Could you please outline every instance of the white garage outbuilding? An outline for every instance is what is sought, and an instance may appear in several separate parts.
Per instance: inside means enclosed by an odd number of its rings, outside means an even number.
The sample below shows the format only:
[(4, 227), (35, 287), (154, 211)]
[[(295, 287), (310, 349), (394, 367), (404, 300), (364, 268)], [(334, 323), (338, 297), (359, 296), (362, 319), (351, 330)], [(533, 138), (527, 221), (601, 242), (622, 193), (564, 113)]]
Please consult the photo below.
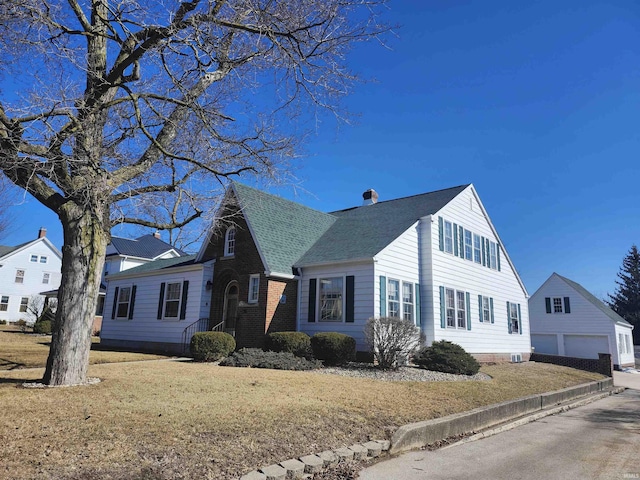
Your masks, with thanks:
[(634, 350), (632, 336), (633, 326), (585, 289), (579, 284), (554, 272), (529, 300), (529, 307), (531, 327), (531, 343), (537, 353), (583, 358), (598, 358), (598, 353), (610, 353), (615, 367), (634, 366)]

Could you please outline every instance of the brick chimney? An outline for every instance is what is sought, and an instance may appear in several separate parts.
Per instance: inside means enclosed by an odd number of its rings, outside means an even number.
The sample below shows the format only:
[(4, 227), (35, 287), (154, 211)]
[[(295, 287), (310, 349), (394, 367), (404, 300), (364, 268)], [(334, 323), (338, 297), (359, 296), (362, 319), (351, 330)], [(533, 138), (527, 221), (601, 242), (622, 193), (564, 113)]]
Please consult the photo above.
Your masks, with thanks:
[(157, 239), (161, 239), (161, 235), (159, 231), (157, 229), (153, 234), (153, 236)]
[(41, 227), (39, 230), (38, 235), (38, 239), (46, 237), (47, 230), (45, 227)]
[(377, 203), (378, 199), (378, 195), (376, 191), (372, 189), (368, 189), (362, 194), (363, 198), (363, 206), (370, 205)]

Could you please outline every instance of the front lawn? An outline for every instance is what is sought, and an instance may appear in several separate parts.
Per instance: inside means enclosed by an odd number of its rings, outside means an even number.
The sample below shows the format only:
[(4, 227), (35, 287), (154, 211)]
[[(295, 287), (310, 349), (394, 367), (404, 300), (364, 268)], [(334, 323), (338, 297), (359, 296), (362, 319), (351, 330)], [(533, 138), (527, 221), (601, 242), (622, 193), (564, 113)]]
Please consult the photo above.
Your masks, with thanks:
[[(51, 340), (51, 335), (38, 335), (30, 333), (21, 333), (18, 327), (11, 325), (2, 325), (0, 329), (0, 370), (7, 370), (37, 367), (45, 367)], [(90, 364), (133, 361), (166, 358), (162, 356), (136, 353), (109, 351), (92, 350), (90, 354)], [(99, 347), (99, 338), (94, 336), (93, 341), (95, 347)]]
[(467, 410), (480, 406), (602, 378), (598, 375), (553, 365), (531, 363), (488, 366), (481, 369), (494, 378), (489, 381), (444, 382), (391, 382), (313, 373), (225, 367), (189, 362), (141, 362), (91, 366), (90, 375), (103, 379), (100, 384), (84, 387), (45, 389), (24, 389), (21, 382), (41, 378), (42, 371), (0, 371), (0, 444), (2, 448), (0, 478), (24, 479), (40, 478), (104, 480), (225, 479), (234, 478), (253, 469), (290, 458), (377, 438), (388, 438), (399, 425)]

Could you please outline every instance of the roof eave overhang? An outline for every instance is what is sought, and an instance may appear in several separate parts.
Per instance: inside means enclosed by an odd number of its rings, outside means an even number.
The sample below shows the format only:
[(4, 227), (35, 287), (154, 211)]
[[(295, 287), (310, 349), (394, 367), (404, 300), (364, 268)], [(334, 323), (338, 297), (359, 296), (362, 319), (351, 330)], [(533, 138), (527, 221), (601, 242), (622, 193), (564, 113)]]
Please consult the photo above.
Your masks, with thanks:
[(142, 272), (138, 272), (128, 273), (126, 270), (117, 274), (111, 275), (106, 278), (107, 281), (155, 276), (162, 275), (166, 273), (179, 273), (193, 271), (203, 270), (205, 264), (201, 263), (196, 263), (190, 265), (160, 268), (160, 269)]
[(294, 268), (298, 268), (321, 267), (331, 265), (353, 264), (354, 263), (358, 264), (367, 263), (371, 263), (375, 262), (375, 257), (362, 257), (364, 258), (353, 259), (331, 260), (333, 261), (320, 262), (305, 264), (298, 264), (294, 265)]

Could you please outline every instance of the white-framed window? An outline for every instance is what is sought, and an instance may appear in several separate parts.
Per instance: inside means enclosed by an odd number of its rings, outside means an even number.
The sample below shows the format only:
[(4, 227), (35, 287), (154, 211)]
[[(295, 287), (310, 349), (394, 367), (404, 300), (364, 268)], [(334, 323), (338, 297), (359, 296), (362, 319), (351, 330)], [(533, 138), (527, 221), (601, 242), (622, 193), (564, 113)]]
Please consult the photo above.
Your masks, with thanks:
[(490, 254), (489, 258), (490, 262), (490, 268), (495, 269), (497, 269), (497, 246), (496, 242), (491, 241), (489, 242), (490, 248)]
[(233, 256), (235, 252), (236, 234), (236, 228), (232, 226), (228, 228), (225, 235), (225, 239), (224, 256)]
[(180, 310), (181, 295), (182, 289), (182, 282), (175, 282), (173, 283), (167, 283), (164, 304), (164, 318), (178, 318)]
[(629, 353), (634, 353), (633, 346), (632, 348), (631, 341), (631, 336), (629, 335), (625, 335), (625, 339), (627, 351)]
[(446, 301), (445, 305), (446, 309), (446, 317), (447, 327), (455, 328), (456, 324), (455, 303), (455, 290), (447, 288), (445, 291), (445, 297)]
[(456, 304), (457, 310), (457, 328), (466, 328), (466, 309), (465, 292), (461, 291), (456, 291), (456, 300), (457, 300)]
[(562, 313), (564, 312), (563, 305), (563, 299), (560, 297), (553, 297), (552, 300), (552, 312), (555, 313)]
[(323, 278), (319, 279), (319, 321), (328, 322), (341, 322), (343, 319), (343, 303), (344, 293), (343, 289), (344, 285), (343, 277), (334, 277), (330, 278)]
[(466, 260), (472, 260), (473, 251), (472, 240), (472, 232), (468, 230), (464, 229), (464, 256)]
[(40, 256), (40, 263), (42, 264), (46, 264), (48, 260), (48, 257), (46, 256)]
[(627, 353), (626, 350), (626, 346), (624, 336), (624, 334), (620, 333), (618, 335), (619, 352), (620, 354), (624, 354)]
[(19, 308), (19, 312), (24, 313), (26, 313), (28, 309), (29, 297), (21, 297), (20, 305)]
[(409, 282), (402, 282), (402, 299), (403, 319), (412, 323), (414, 322), (414, 284)]
[(38, 262), (38, 255), (31, 255), (30, 257), (30, 261), (34, 263)]
[(248, 299), (248, 303), (257, 303), (259, 299), (259, 288), (260, 274), (251, 274), (249, 281)]
[(389, 278), (387, 287), (388, 305), (388, 313), (389, 317), (393, 317), (400, 318), (400, 283), (398, 280), (390, 279)]
[(473, 240), (474, 258), (474, 262), (479, 264), (482, 262), (481, 245), (481, 239), (480, 235), (477, 234), (473, 234)]
[(482, 296), (482, 307), (483, 317), (482, 317), (485, 322), (491, 322), (490, 300), (490, 298), (486, 296)]
[(118, 291), (118, 295), (116, 307), (116, 318), (126, 318), (128, 317), (130, 301), (131, 301), (131, 289), (130, 285), (125, 287), (120, 287)]
[(1, 296), (0, 299), (0, 311), (7, 311), (8, 309), (9, 300), (9, 296)]
[(520, 320), (518, 312), (518, 303), (509, 303), (509, 319), (511, 326), (511, 333), (519, 333), (520, 329)]
[(50, 278), (50, 273), (44, 272), (46, 273), (43, 273), (42, 283), (45, 284), (49, 284)]
[(453, 228), (452, 223), (448, 221), (444, 221), (444, 251), (448, 253), (453, 253)]
[(21, 269), (17, 269), (16, 271), (15, 282), (16, 283), (22, 284), (24, 282), (25, 270)]

